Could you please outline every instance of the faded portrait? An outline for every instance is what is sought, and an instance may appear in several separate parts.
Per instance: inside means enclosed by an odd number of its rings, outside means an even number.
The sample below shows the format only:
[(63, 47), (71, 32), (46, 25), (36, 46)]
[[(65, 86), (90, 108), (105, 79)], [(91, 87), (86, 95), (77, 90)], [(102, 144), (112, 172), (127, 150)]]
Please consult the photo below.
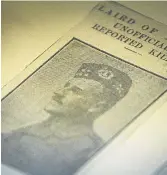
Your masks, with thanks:
[(117, 69), (107, 65), (91, 63), (82, 63), (73, 76), (69, 81), (65, 83), (63, 88), (54, 92), (52, 98), (43, 110), (50, 115), (48, 119), (40, 123), (18, 129), (9, 133), (2, 133), (2, 163), (12, 166), (19, 169), (24, 172), (35, 175), (73, 175), (104, 143), (104, 142), (93, 129), (93, 124), (95, 120), (111, 108), (125, 97), (132, 85), (132, 80), (127, 74)]

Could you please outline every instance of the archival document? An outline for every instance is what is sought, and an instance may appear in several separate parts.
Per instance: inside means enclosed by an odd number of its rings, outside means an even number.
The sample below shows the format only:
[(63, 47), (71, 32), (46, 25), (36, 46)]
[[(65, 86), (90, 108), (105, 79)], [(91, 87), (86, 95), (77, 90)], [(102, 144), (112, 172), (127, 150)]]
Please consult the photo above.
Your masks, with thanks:
[(9, 84), (2, 89), (2, 131), (1, 135), (2, 139), (2, 163), (10, 167), (12, 167), (26, 174), (39, 175), (72, 175), (82, 167), (90, 158), (98, 153), (127, 127), (137, 120), (145, 111), (149, 110), (158, 99), (161, 106), (167, 99), (159, 100), (164, 96), (167, 89), (167, 38), (166, 34), (167, 26), (137, 13), (114, 2), (103, 2), (96, 5), (85, 19), (72, 29), (64, 36), (56, 42)]

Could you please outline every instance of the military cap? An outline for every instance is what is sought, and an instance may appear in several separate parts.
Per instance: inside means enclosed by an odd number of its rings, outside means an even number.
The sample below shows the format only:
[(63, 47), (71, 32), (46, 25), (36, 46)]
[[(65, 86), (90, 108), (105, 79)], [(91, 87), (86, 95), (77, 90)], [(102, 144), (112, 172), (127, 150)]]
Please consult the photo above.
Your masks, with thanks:
[(130, 86), (131, 88), (132, 81), (129, 76), (125, 73), (119, 70), (108, 65), (92, 63), (83, 63), (76, 73), (74, 77), (75, 78), (79, 78), (90, 79), (99, 82), (102, 86), (111, 90), (113, 94), (119, 98), (121, 98), (125, 96), (129, 90)]

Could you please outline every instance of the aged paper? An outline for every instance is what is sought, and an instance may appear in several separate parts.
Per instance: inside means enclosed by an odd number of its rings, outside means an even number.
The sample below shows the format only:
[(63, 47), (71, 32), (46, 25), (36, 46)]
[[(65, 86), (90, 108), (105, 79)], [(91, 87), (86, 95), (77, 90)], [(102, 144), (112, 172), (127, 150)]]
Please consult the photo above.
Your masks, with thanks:
[[(98, 175), (103, 174), (107, 175), (114, 174), (122, 175), (126, 174), (131, 175), (154, 175), (160, 173), (165, 173), (166, 169), (167, 151), (166, 140), (167, 136), (166, 129), (166, 113), (163, 112), (166, 111), (166, 104), (164, 104), (152, 115), (148, 118), (150, 115), (150, 110), (148, 110), (144, 113), (137, 119), (111, 142), (102, 150), (97, 154), (83, 166), (77, 174), (78, 175)], [(152, 105), (155, 107), (157, 102)], [(162, 100), (165, 96), (160, 99)], [(144, 122), (141, 121), (144, 120)]]
[[(16, 168), (28, 174), (69, 175), (73, 174), (101, 149), (141, 115), (166, 93), (167, 87), (167, 73), (166, 69), (167, 61), (167, 45), (165, 33), (166, 29), (165, 25), (158, 23), (115, 3), (104, 2), (97, 5), (90, 13), (87, 18), (78, 25), (46, 51), (30, 66), (21, 74), (14, 79), (9, 85), (5, 86), (2, 92), (3, 97), (2, 102), (2, 163)], [(163, 104), (166, 99), (160, 102)]]

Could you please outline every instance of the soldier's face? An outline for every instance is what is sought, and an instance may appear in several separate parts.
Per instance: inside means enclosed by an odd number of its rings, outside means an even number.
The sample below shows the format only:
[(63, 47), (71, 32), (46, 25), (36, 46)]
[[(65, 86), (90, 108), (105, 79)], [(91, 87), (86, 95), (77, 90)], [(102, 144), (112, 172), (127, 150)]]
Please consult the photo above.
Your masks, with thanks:
[(75, 80), (68, 83), (67, 83), (63, 89), (57, 92), (55, 92), (50, 103), (46, 106), (45, 110), (49, 113), (53, 115), (55, 114), (74, 115), (79, 115), (84, 113), (88, 111), (91, 106), (99, 101), (103, 91), (103, 88), (100, 83), (96, 82), (92, 80), (86, 80), (78, 79), (80, 80)]

